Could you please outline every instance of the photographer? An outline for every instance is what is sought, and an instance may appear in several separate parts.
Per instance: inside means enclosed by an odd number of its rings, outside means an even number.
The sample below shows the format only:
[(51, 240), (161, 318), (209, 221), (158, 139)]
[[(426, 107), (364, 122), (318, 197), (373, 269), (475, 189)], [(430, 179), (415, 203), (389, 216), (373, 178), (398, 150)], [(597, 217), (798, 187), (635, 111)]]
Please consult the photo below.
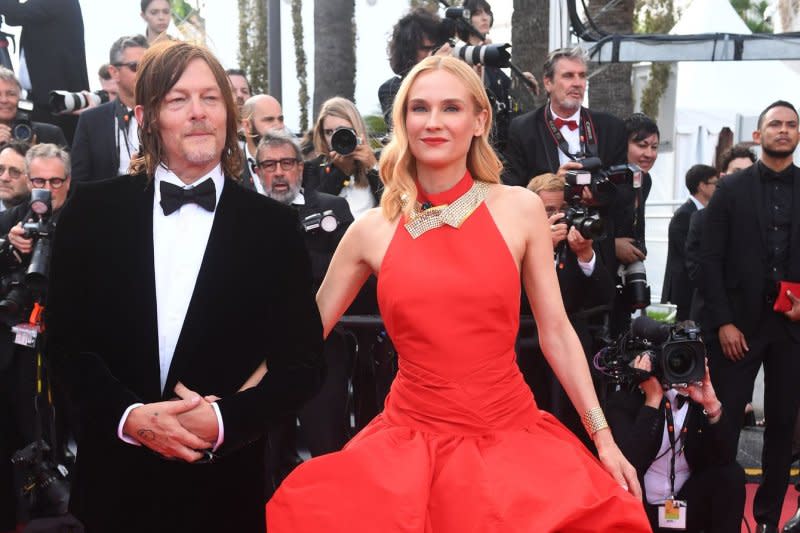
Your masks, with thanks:
[(22, 87), (14, 72), (4, 67), (0, 67), (0, 144), (15, 140), (26, 142), (30, 144), (43, 143), (52, 143), (62, 147), (67, 146), (67, 141), (61, 129), (57, 126), (46, 123), (32, 121), (30, 112), (19, 108)]
[[(346, 201), (342, 198), (302, 187), (304, 165), (299, 146), (295, 138), (282, 131), (266, 131), (262, 137), (257, 150), (255, 171), (267, 196), (296, 209), (304, 229), (305, 243), (310, 256), (314, 290), (318, 289), (324, 277), (337, 246), (353, 219)], [(323, 351), (328, 371), (321, 390), (298, 413), (310, 453), (315, 456), (340, 450), (348, 439), (349, 417), (347, 413), (348, 380), (349, 376), (348, 351), (342, 335), (332, 334), (325, 341)], [(272, 486), (268, 483), (268, 496), (299, 461), (296, 449), (296, 416), (288, 415), (268, 432), (268, 474), (271, 478)]]
[[(647, 514), (654, 531), (660, 532), (677, 530), (673, 522), (671, 528), (661, 527), (666, 521), (666, 508), (680, 501), (677, 512), (684, 522), (686, 532), (727, 533), (740, 530), (745, 499), (744, 472), (736, 461), (736, 448), (727, 436), (733, 421), (717, 398), (706, 366), (703, 382), (665, 390), (658, 378), (651, 375), (632, 390), (620, 390), (610, 394), (606, 408), (609, 423), (615, 435), (619, 435), (619, 448), (637, 470), (642, 488)], [(634, 368), (649, 373), (653, 367), (650, 357), (641, 355), (634, 359)]]
[(0, 145), (0, 212), (4, 212), (23, 203), (28, 199), (30, 192), (30, 186), (27, 176), (27, 170), (25, 162), (25, 155), (30, 146), (26, 143), (18, 141), (10, 141), (4, 145)]
[[(539, 195), (544, 205), (551, 231), (555, 265), (565, 309), (586, 353), (591, 353), (592, 337), (587, 319), (591, 317), (595, 308), (599, 314), (610, 303), (615, 293), (611, 278), (598, 254), (594, 253), (594, 240), (582, 236), (577, 227), (567, 224), (565, 214), (571, 209), (565, 200), (565, 181), (563, 177), (549, 173), (534, 177), (527, 187)], [(551, 412), (580, 438), (584, 437), (579, 417), (543, 356), (538, 343), (538, 335), (534, 327), (521, 329), (518, 339), (518, 360), (525, 379), (533, 390), (537, 391), (536, 400), (540, 407)], [(523, 292), (522, 315), (530, 315), (531, 311)]]
[(334, 97), (323, 103), (313, 130), (313, 144), (318, 156), (305, 165), (303, 176), (304, 185), (307, 190), (314, 190), (345, 198), (354, 217), (358, 217), (367, 210), (378, 205), (383, 187), (377, 169), (377, 157), (369, 143), (366, 126), (360, 114), (352, 102), (342, 97)]

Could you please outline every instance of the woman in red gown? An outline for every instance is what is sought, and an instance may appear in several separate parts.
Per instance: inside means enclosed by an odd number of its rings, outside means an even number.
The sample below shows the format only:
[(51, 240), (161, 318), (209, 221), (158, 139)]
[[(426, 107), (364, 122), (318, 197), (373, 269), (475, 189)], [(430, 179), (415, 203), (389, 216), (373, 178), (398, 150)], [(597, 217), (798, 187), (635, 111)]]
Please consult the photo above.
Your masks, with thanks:
[[(385, 186), (380, 209), (372, 209), (350, 227), (337, 250), (317, 298), (326, 334), (332, 329), (367, 277), (373, 272), (378, 275), (378, 298), (384, 323), (399, 353), (399, 370), (382, 412), (340, 451), (305, 462), (286, 479), (266, 508), (269, 533), (330, 532), (508, 533), (519, 532), (650, 532), (642, 506), (636, 473), (618, 449), (602, 417), (581, 346), (565, 314), (553, 266), (550, 235), (541, 201), (530, 190), (499, 185), (500, 163), (487, 141), (492, 112), (479, 78), (465, 63), (450, 57), (431, 57), (418, 64), (407, 76), (394, 102), (395, 136), (381, 157), (380, 170)], [(518, 327), (520, 279), (524, 284), (536, 318), (544, 352), (579, 413), (588, 413), (587, 426), (600, 454), (599, 462), (552, 415), (539, 410), (515, 363), (514, 342)]]

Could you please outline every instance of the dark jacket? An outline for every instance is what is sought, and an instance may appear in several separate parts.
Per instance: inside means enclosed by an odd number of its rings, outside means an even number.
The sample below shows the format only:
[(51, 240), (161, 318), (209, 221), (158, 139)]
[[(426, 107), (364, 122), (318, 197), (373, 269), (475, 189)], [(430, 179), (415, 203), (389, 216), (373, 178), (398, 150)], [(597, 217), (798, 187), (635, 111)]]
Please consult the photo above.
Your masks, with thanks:
[[(728, 175), (719, 184), (706, 209), (706, 221), (702, 236), (700, 256), (702, 282), (700, 289), (705, 302), (704, 327), (714, 330), (725, 324), (732, 323), (747, 337), (756, 331), (768, 306), (766, 299), (768, 294), (767, 231), (764, 209), (763, 187), (757, 164), (738, 172)], [(788, 281), (800, 281), (800, 209), (795, 208), (800, 205), (800, 168), (794, 167), (793, 190), (794, 205), (789, 236), (789, 257), (786, 274)], [(800, 323), (782, 318), (791, 336), (800, 341)]]
[[(321, 324), (311, 287), (310, 265), (294, 210), (242, 188), (229, 179), (225, 181), (192, 297), (162, 394), (160, 383), (153, 245), (153, 182), (141, 174), (79, 185), (63, 209), (54, 243), (47, 314), (48, 336), (46, 353), (54, 372), (66, 388), (83, 422), (77, 442), (80, 449), (70, 502), (71, 511), (93, 531), (264, 531), (264, 436), (268, 424), (295, 410), (319, 388), (323, 373)], [(117, 436), (117, 426), (125, 409), (134, 403), (162, 401), (171, 398), (178, 380), (196, 392), (216, 395), (224, 424), (224, 442), (217, 462), (202, 465), (166, 460), (144, 448), (125, 444)], [(257, 366), (265, 360), (269, 370), (258, 385), (244, 392), (236, 392)]]
[(671, 302), (678, 307), (678, 320), (688, 319), (692, 296), (692, 288), (689, 278), (686, 265), (686, 245), (691, 216), (698, 210), (693, 200), (689, 199), (676, 210), (670, 222), (668, 232), (668, 250), (664, 278), (661, 301), (663, 303)]
[(72, 166), (72, 178), (74, 182), (94, 181), (118, 175), (119, 166), (119, 148), (117, 144), (118, 132), (117, 119), (118, 111), (121, 105), (115, 101), (103, 104), (95, 108), (89, 109), (80, 114), (71, 150)]
[(702, 295), (699, 289), (702, 283), (702, 269), (700, 265), (700, 257), (702, 238), (707, 210), (703, 209), (693, 213), (691, 217), (686, 240), (685, 257), (686, 270), (688, 279), (692, 290), (692, 298), (689, 318), (694, 321), (702, 324), (704, 311), (704, 303)]
[[(321, 156), (306, 162), (304, 166), (303, 183), (304, 190), (314, 190), (337, 196), (338, 196), (345, 185), (352, 178), (343, 173), (334, 166), (326, 163), (325, 159)], [(380, 201), (380, 199), (383, 189), (383, 185), (376, 170), (370, 169), (366, 174), (370, 189), (377, 205)]]

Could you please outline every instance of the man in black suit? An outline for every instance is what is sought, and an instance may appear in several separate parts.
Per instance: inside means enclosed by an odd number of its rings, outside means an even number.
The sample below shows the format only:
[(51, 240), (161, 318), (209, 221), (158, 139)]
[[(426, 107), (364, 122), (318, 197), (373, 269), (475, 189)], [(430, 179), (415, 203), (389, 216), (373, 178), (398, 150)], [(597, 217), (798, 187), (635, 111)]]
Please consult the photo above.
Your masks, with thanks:
[[(65, 90), (73, 92), (88, 91), (89, 85), (86, 62), (83, 19), (79, 0), (0, 0), (0, 15), (5, 16), (5, 22), (11, 26), (22, 26), (20, 42), (20, 80), (34, 106), (32, 119), (60, 126), (70, 145), (77, 122), (75, 115), (52, 115), (49, 103), (49, 93), (53, 90)], [(39, 142), (53, 142), (48, 139)]]
[[(68, 145), (63, 132), (59, 127), (48, 123), (31, 121), (29, 114), (18, 109), (22, 89), (19, 81), (12, 71), (4, 67), (0, 67), (0, 144), (13, 140), (25, 141), (29, 144), (44, 143), (51, 143), (66, 148)], [(26, 124), (26, 117), (31, 130), (19, 124)]]
[[(304, 230), (306, 247), (310, 254), (315, 291), (321, 284), (336, 248), (353, 219), (347, 201), (343, 198), (302, 187), (303, 169), (304, 165), (300, 147), (294, 137), (284, 131), (265, 131), (257, 150), (256, 174), (267, 196), (295, 209)], [(289, 415), (283, 423), (269, 431), (268, 471), (275, 489), (299, 461), (296, 442), (296, 418), (298, 418), (311, 455), (316, 456), (340, 450), (348, 440), (349, 416), (347, 407), (348, 387), (351, 365), (345, 338), (339, 334), (332, 334), (325, 340), (324, 355), (328, 372), (321, 390), (295, 415)]]
[(507, 147), (505, 153), (506, 163), (503, 181), (510, 185), (526, 186), (532, 177), (549, 172), (564, 176), (566, 170), (582, 169), (581, 158), (594, 156), (600, 158), (604, 166), (626, 163), (626, 139), (624, 125), (620, 119), (605, 113), (589, 110), (581, 106), (586, 88), (587, 56), (580, 47), (570, 49), (557, 49), (550, 53), (544, 65), (543, 83), (549, 97), (544, 106), (515, 118), (511, 122)]
[(262, 194), (266, 194), (261, 183), (254, 174), (253, 170), (256, 160), (255, 152), (263, 135), (270, 131), (280, 131), (285, 130), (284, 116), (280, 102), (270, 95), (258, 94), (247, 99), (242, 107), (240, 128), (244, 135), (244, 142), (242, 146), (244, 157), (243, 170), (241, 176), (241, 184), (246, 188), (254, 190)]
[(140, 126), (141, 156), (133, 161), (132, 175), (78, 186), (62, 212), (54, 244), (47, 315), (48, 332), (47, 355), (54, 372), (65, 385), (81, 417), (77, 463), (70, 504), (71, 511), (93, 531), (264, 531), (264, 434), (269, 424), (297, 408), (318, 389), (323, 373), (321, 325), (311, 288), (311, 271), (294, 211), (235, 185), (230, 176), (238, 176), (242, 158), (237, 139), (236, 107), (224, 69), (205, 48), (172, 40), (151, 47), (139, 64), (134, 112)]
[(149, 45), (143, 35), (122, 36), (114, 42), (109, 53), (109, 73), (112, 79), (116, 81), (118, 89), (118, 98), (94, 108), (88, 109), (80, 114), (72, 146), (73, 178), (76, 182), (82, 182), (102, 179), (127, 173), (131, 159), (139, 151), (138, 126), (133, 110), (135, 102), (134, 89), (138, 64)]
[[(728, 533), (740, 530), (745, 499), (744, 471), (736, 461), (737, 446), (728, 438), (736, 420), (717, 398), (707, 369), (702, 385), (692, 384), (685, 389), (665, 391), (657, 378), (651, 375), (634, 390), (623, 389), (610, 394), (606, 407), (609, 424), (617, 436), (621, 451), (636, 469), (642, 487), (646, 513), (655, 532), (665, 533), (677, 528), (659, 528), (659, 513), (663, 513), (666, 500), (672, 499), (685, 502), (686, 506), (679, 511), (686, 519), (685, 532)], [(635, 368), (650, 372), (651, 358), (639, 356), (634, 361)]]
[[(527, 187), (538, 194), (542, 200), (551, 230), (555, 266), (564, 306), (588, 357), (591, 352), (592, 338), (589, 323), (590, 318), (607, 311), (614, 295), (614, 287), (600, 254), (595, 253), (593, 240), (583, 237), (577, 228), (568, 226), (564, 221), (565, 199), (565, 178), (550, 173), (534, 177)], [(540, 407), (551, 412), (589, 446), (593, 446), (583, 430), (580, 418), (544, 357), (538, 344), (538, 335), (535, 324), (529, 327), (521, 327), (518, 339), (518, 362), (525, 378), (535, 394)], [(531, 315), (530, 307), (523, 291), (522, 315)]]
[[(777, 101), (766, 108), (759, 117), (757, 130), (752, 139), (762, 147), (762, 158), (748, 169), (726, 176), (721, 182), (708, 205), (700, 255), (702, 278), (700, 289), (705, 301), (704, 338), (708, 345), (710, 368), (720, 398), (730, 413), (741, 413), (752, 392), (756, 375), (763, 362), (765, 378), (764, 400), (766, 425), (762, 458), (763, 477), (754, 499), (753, 515), (759, 523), (759, 531), (776, 531), (788, 480), (793, 430), (800, 401), (800, 389), (797, 385), (800, 367), (800, 300), (790, 293), (791, 309), (785, 313), (773, 311), (773, 305), (779, 294), (779, 281), (800, 281), (800, 170), (793, 163), (793, 154), (798, 143), (798, 116), (794, 107), (786, 101)], [(736, 443), (739, 435), (737, 430), (730, 438)]]
[(689, 280), (686, 264), (686, 244), (690, 221), (693, 214), (706, 206), (716, 188), (719, 177), (716, 168), (703, 164), (696, 164), (689, 169), (685, 177), (685, 184), (691, 196), (674, 213), (668, 228), (668, 251), (661, 299), (662, 303), (670, 302), (677, 306), (676, 321), (682, 321), (689, 319), (692, 295), (692, 286)]

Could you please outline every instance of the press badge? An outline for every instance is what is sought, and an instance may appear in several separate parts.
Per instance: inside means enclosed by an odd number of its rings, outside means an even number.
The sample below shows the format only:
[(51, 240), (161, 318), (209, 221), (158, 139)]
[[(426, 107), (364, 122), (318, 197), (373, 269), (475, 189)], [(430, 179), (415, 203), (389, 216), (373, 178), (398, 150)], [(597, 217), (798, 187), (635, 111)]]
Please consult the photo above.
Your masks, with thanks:
[(658, 524), (660, 528), (679, 530), (686, 530), (686, 513), (687, 509), (685, 501), (677, 500), (670, 498), (664, 501), (664, 504), (658, 507)]
[(32, 348), (35, 346), (37, 335), (38, 337), (38, 327), (28, 323), (21, 323), (11, 328), (13, 333), (15, 333), (15, 338), (14, 342), (19, 345)]

